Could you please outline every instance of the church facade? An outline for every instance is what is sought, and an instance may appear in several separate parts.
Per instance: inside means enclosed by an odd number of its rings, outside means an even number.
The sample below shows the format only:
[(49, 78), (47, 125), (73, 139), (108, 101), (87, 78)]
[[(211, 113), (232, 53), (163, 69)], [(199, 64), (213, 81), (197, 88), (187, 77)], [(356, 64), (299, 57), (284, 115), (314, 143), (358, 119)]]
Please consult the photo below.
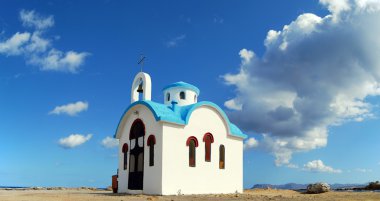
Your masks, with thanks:
[(139, 193), (157, 195), (192, 194), (242, 193), (243, 189), (243, 141), (246, 137), (237, 126), (231, 123), (222, 109), (214, 103), (206, 101), (197, 102), (201, 91), (196, 87), (184, 82), (178, 82), (168, 85), (163, 89), (164, 99), (163, 103), (151, 101), (151, 94), (152, 86), (150, 77), (147, 73), (141, 72), (136, 75), (131, 87), (131, 103), (122, 116), (118, 125), (115, 136), (119, 141), (118, 188), (118, 193)]

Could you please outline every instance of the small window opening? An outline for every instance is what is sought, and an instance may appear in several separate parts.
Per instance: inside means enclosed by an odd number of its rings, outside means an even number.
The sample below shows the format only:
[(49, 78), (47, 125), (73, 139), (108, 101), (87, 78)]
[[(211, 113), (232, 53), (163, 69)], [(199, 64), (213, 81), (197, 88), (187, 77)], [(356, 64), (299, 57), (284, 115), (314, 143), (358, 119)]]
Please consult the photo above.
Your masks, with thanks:
[(123, 169), (126, 170), (128, 166), (128, 144), (125, 143), (122, 148), (123, 156)]
[(170, 101), (170, 93), (167, 93), (167, 101)]
[(197, 102), (197, 95), (194, 95), (194, 102)]
[(224, 145), (220, 145), (219, 150), (219, 169), (225, 169), (225, 149)]
[(198, 143), (197, 139), (193, 136), (191, 137), (189, 137), (186, 143), (186, 144), (189, 148), (189, 166), (191, 167), (195, 167), (196, 165), (196, 147), (198, 147)]
[(195, 161), (196, 159), (195, 141), (193, 140), (191, 140), (189, 146), (189, 166), (191, 167), (195, 167), (196, 165)]
[(183, 92), (182, 90), (180, 93), (180, 99), (184, 99), (182, 100), (186, 99), (185, 94), (184, 90)]
[(203, 138), (203, 140), (205, 143), (205, 161), (207, 162), (211, 162), (211, 143), (215, 142), (214, 141), (213, 137), (211, 133), (206, 133)]
[(151, 135), (148, 137), (147, 144), (149, 147), (149, 166), (154, 166), (154, 148), (156, 141), (155, 136), (153, 135)]

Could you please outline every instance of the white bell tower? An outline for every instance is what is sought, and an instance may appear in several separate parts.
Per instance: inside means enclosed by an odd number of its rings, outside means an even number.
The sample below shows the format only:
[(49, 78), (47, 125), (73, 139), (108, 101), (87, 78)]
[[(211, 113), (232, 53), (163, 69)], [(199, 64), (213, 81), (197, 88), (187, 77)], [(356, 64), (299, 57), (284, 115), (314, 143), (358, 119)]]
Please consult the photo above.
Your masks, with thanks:
[(151, 100), (151, 91), (152, 89), (151, 78), (149, 74), (143, 72), (139, 72), (135, 77), (132, 84), (131, 91), (131, 103), (138, 101), (139, 101), (139, 93), (142, 93), (142, 100)]

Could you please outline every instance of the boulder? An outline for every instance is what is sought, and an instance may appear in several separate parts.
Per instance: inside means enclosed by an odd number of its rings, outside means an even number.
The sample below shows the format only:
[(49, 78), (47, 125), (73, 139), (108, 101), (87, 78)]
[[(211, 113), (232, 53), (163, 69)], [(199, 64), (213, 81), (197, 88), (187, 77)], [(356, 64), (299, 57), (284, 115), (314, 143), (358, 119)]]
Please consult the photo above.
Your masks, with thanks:
[(307, 192), (305, 192), (311, 194), (315, 194), (324, 193), (330, 191), (330, 186), (326, 183), (315, 183), (313, 184), (309, 184), (307, 187)]

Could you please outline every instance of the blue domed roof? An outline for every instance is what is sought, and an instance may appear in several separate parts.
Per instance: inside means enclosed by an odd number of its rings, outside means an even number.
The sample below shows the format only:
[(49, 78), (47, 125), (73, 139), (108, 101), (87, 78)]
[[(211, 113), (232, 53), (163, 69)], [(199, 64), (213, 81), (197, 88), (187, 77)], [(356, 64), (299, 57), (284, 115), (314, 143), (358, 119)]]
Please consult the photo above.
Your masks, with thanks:
[(191, 84), (181, 81), (177, 82), (170, 84), (163, 88), (163, 91), (168, 89), (171, 88), (179, 87), (191, 90), (195, 92), (199, 97), (200, 91), (196, 86), (195, 86)]

